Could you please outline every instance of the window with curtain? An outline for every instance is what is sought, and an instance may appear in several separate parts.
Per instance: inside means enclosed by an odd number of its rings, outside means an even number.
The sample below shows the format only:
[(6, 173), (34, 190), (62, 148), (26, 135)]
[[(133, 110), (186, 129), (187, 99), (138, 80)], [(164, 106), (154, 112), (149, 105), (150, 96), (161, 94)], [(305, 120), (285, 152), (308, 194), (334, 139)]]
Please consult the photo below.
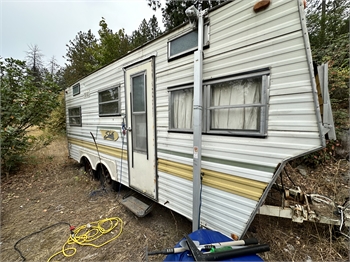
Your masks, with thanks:
[[(242, 76), (234, 76), (222, 79), (208, 81), (204, 84), (203, 95), (203, 116), (202, 120), (203, 129), (203, 133), (225, 134), (255, 136), (266, 136), (266, 112), (268, 79), (268, 71), (261, 72)], [(169, 102), (170, 100), (169, 131), (192, 131), (193, 119), (193, 87), (180, 88), (178, 87), (173, 89), (169, 88)]]
[(192, 130), (193, 118), (192, 116), (193, 112), (193, 87), (188, 87), (186, 88), (178, 89), (170, 92), (170, 98), (171, 112), (170, 129), (179, 130)]
[(119, 87), (114, 87), (106, 90), (100, 91), (98, 92), (99, 108), (99, 116), (107, 116), (116, 115), (120, 114), (120, 106), (119, 91)]
[(250, 130), (257, 131), (259, 130), (261, 103), (261, 95), (262, 77), (255, 77), (244, 79), (234, 80), (210, 85), (210, 105), (209, 110), (210, 126), (210, 130)]

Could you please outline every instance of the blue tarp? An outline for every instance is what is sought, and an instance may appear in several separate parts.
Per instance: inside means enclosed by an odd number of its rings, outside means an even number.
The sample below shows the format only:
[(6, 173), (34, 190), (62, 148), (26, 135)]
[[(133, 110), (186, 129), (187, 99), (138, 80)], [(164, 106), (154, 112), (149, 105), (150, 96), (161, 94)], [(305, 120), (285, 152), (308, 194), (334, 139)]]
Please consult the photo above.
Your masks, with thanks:
[[(209, 244), (213, 243), (222, 242), (232, 241), (233, 240), (219, 232), (205, 229), (201, 229), (196, 231), (189, 234), (189, 237), (194, 241), (198, 241), (201, 245), (205, 244)], [(166, 261), (194, 261), (194, 258), (190, 255), (189, 257), (190, 251), (185, 251), (185, 252), (174, 254), (167, 255), (167, 257), (163, 260)], [(255, 255), (246, 255), (248, 256), (243, 256), (225, 260), (226, 261), (263, 261), (259, 256)], [(175, 247), (181, 247), (180, 243), (184, 238), (178, 243), (177, 243)]]

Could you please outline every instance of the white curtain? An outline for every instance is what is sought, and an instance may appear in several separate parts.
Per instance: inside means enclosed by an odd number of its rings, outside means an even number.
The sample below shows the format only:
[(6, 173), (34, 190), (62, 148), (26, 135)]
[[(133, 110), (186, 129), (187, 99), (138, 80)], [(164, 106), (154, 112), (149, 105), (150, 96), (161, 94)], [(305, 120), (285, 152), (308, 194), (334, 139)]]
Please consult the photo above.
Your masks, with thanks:
[[(211, 85), (211, 106), (226, 106), (237, 105), (260, 104), (261, 77), (255, 78), (237, 80)], [(224, 129), (247, 130), (257, 130), (259, 126), (259, 117), (260, 107), (244, 107), (240, 108), (233, 108), (211, 109), (211, 129)]]
[(171, 95), (172, 99), (173, 112), (172, 113), (172, 128), (179, 129), (192, 129), (192, 125), (193, 117), (192, 118), (193, 110), (193, 88), (188, 88), (179, 90), (176, 91), (172, 91)]

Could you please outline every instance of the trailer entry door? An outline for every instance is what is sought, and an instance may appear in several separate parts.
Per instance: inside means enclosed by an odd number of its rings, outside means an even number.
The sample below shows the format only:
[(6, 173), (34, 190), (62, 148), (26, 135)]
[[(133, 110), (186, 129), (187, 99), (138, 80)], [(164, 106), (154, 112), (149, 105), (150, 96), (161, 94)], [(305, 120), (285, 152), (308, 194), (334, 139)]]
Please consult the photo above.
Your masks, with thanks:
[(154, 96), (154, 86), (153, 59), (150, 59), (145, 62), (126, 68), (125, 75), (126, 104), (128, 132), (128, 152), (129, 174), (129, 183), (130, 187), (153, 199), (157, 199), (157, 189), (155, 153), (155, 139)]

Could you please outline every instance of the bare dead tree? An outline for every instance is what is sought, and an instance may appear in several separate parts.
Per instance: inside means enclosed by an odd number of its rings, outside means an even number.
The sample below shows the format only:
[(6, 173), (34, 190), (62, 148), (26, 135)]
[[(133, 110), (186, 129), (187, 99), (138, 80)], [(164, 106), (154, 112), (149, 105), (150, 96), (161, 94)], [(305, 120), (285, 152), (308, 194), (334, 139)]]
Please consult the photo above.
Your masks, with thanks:
[(59, 69), (59, 66), (55, 57), (56, 56), (52, 56), (48, 63), (48, 69), (52, 77)]
[(26, 62), (38, 86), (39, 87), (42, 77), (43, 63), (43, 59), (44, 55), (41, 52), (41, 51), (37, 45), (32, 45), (32, 44), (27, 47), (29, 47), (29, 51), (26, 51)]

